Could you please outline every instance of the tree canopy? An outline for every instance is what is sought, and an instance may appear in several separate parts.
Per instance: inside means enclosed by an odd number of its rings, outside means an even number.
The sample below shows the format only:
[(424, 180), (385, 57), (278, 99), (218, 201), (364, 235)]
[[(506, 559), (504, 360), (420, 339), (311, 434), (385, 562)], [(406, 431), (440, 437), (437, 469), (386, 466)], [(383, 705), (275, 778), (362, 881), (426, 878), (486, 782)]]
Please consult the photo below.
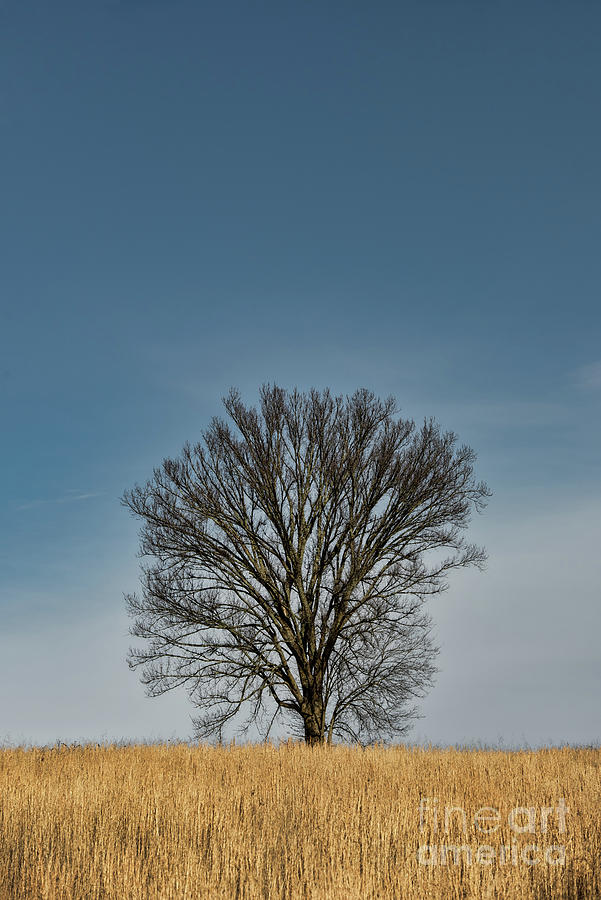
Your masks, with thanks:
[(221, 736), (227, 723), (256, 722), (267, 736), (279, 715), (310, 744), (334, 739), (385, 740), (404, 733), (416, 715), (416, 702), (433, 683), (435, 651), (425, 599), (446, 589), (450, 570), (485, 564), (485, 551), (464, 538), (472, 509), (482, 509), (491, 491), (474, 477), (475, 452), (429, 419), (420, 426), (399, 417), (394, 397), (382, 401), (363, 388), (348, 397), (333, 397), (328, 389), (303, 393), (265, 384), (260, 391), (260, 409), (245, 406), (235, 388), (223, 400), (230, 422), (214, 417), (199, 443), (185, 445), (178, 459), (165, 459), (146, 484), (125, 492), (121, 501), (141, 520), (142, 593), (125, 597), (135, 622), (131, 634), (146, 641), (143, 647), (130, 650), (130, 666), (143, 666), (143, 679), (151, 696), (183, 685), (199, 712), (194, 722), (198, 737)]

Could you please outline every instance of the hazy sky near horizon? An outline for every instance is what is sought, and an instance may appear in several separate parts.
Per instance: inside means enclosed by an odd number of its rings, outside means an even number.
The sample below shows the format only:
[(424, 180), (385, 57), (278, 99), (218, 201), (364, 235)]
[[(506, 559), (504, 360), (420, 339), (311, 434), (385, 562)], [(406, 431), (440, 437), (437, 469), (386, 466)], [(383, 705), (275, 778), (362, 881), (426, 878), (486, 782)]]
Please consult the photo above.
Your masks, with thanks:
[(434, 416), (478, 452), (477, 472), (495, 492), (484, 515), (474, 518), (470, 535), (489, 549), (488, 571), (459, 573), (447, 593), (430, 604), (441, 646), (438, 677), (411, 737), (439, 742), (587, 742), (600, 740), (601, 304), (601, 8), (595, 4), (432, 2), (201, 4), (186, 1), (0, 2), (0, 157), (1, 161), (0, 376), (4, 486), (0, 517), (0, 740), (46, 743), (59, 739), (189, 737), (191, 707), (184, 693), (150, 700), (124, 660), (130, 640), (122, 595), (138, 587), (137, 524), (118, 503), (123, 491), (202, 434), (232, 384), (253, 404), (264, 381), (347, 394), (364, 385), (382, 397), (393, 393), (406, 417)]

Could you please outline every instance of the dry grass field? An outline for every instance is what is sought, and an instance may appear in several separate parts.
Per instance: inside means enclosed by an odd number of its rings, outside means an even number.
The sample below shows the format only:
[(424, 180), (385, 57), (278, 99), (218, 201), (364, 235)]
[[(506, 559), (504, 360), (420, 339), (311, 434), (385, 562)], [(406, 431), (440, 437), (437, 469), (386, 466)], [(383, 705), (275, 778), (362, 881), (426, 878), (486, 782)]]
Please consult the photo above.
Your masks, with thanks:
[(135, 900), (150, 898), (343, 898), (586, 898), (601, 897), (601, 750), (568, 748), (520, 752), (369, 747), (310, 748), (294, 743), (275, 745), (217, 747), (177, 745), (0, 750), (0, 898), (109, 898)]

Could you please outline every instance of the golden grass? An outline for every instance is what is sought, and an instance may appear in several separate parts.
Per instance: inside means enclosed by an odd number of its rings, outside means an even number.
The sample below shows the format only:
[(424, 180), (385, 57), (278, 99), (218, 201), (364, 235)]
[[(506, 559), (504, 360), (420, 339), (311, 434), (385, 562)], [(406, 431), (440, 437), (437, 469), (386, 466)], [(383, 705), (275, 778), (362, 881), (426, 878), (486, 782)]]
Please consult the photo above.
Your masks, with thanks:
[[(560, 898), (597, 898), (601, 896), (601, 750), (568, 748), (513, 752), (477, 750), (341, 747), (312, 748), (293, 743), (274, 745), (216, 747), (177, 745), (0, 750), (0, 898), (109, 898), (135, 900), (150, 898), (343, 898)], [(469, 847), (474, 855), (470, 865), (465, 848), (455, 864), (452, 851), (445, 865), (419, 864), (418, 847), (442, 844)], [(535, 806), (535, 832), (515, 833), (507, 820), (511, 809)], [(482, 806), (499, 810), (500, 827), (492, 834), (478, 832), (473, 817)], [(547, 832), (542, 831), (541, 807), (555, 807), (563, 796), (568, 809), (563, 833), (557, 813), (549, 813)], [(544, 853), (552, 845), (565, 846), (565, 864), (546, 863)], [(461, 813), (451, 813), (449, 833), (444, 833), (444, 806), (461, 806), (467, 815), (465, 832)], [(475, 859), (480, 845), (492, 845), (495, 858), (489, 865)], [(524, 847), (536, 843), (535, 865), (528, 865), (520, 858)], [(420, 799), (428, 797), (424, 820), (420, 831)], [(434, 832), (434, 797), (440, 810), (438, 831)], [(515, 814), (514, 827), (526, 823), (526, 813)], [(510, 847), (504, 863), (500, 858), (502, 844)]]

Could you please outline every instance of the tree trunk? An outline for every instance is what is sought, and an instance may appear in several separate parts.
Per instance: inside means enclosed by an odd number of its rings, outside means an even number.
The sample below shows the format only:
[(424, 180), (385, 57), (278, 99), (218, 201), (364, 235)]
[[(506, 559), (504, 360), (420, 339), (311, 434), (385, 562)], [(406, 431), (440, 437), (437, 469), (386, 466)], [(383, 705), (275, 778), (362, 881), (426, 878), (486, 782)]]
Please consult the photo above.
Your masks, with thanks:
[(320, 729), (314, 721), (309, 721), (305, 720), (305, 743), (309, 745), (314, 745), (323, 744), (325, 741), (325, 736), (322, 729)]
[(307, 709), (303, 716), (304, 722), (305, 742), (309, 745), (325, 744), (325, 731), (322, 710), (313, 708)]

